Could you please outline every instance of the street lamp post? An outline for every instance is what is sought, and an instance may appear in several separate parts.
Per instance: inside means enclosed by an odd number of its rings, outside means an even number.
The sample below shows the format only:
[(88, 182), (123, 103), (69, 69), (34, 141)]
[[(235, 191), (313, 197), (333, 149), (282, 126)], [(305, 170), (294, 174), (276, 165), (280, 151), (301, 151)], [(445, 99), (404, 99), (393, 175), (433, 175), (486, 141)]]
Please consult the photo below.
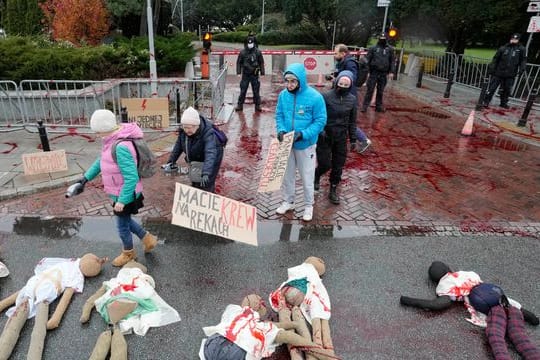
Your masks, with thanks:
[(149, 68), (150, 72), (151, 92), (151, 97), (157, 97), (157, 68), (155, 58), (154, 44), (153, 23), (153, 16), (151, 4), (151, 0), (147, 0), (147, 24), (148, 28), (149, 48)]
[(261, 34), (265, 33), (264, 32), (264, 18), (265, 4), (265, 0), (262, 0), (262, 8), (261, 25)]

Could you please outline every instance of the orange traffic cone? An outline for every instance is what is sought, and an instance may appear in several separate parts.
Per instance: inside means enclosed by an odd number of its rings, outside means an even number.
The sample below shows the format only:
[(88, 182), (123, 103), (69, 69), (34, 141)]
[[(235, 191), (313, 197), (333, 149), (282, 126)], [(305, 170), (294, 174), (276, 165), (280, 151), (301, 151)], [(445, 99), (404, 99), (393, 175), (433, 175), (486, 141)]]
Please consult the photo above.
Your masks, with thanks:
[(323, 87), (326, 85), (323, 82), (323, 75), (321, 74), (318, 75), (318, 80), (316, 86), (317, 87)]
[(461, 135), (465, 136), (469, 136), (472, 135), (473, 130), (473, 126), (475, 114), (475, 110), (472, 110), (469, 115), (467, 120), (465, 123), (463, 128), (461, 132)]

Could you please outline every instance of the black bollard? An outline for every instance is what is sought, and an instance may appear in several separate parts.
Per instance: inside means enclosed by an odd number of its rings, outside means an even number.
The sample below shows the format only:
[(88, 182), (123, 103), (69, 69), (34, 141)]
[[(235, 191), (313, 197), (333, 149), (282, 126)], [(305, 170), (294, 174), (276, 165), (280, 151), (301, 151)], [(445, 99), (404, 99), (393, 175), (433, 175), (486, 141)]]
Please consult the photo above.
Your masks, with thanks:
[(537, 87), (537, 89), (530, 93), (529, 96), (528, 100), (523, 113), (520, 120), (518, 121), (517, 126), (524, 127), (526, 124), (528, 116), (535, 100), (537, 95), (538, 95), (539, 90)]
[(38, 130), (42, 146), (43, 151), (50, 151), (50, 148), (46, 130), (45, 126), (43, 125), (43, 121), (41, 120), (39, 120), (37, 121), (38, 125)]
[(478, 111), (482, 110), (484, 101), (485, 95), (486, 94), (489, 81), (489, 78), (484, 78), (482, 83), (481, 88), (480, 94), (475, 109)]
[(180, 111), (180, 90), (178, 89), (176, 89), (176, 122), (179, 123), (180, 123), (181, 116)]
[(424, 71), (424, 62), (422, 61), (418, 75), (418, 79), (416, 85), (417, 88), (421, 88), (422, 86), (422, 79)]
[(121, 122), (124, 123), (128, 123), (128, 116), (127, 107), (121, 107)]
[(444, 95), (442, 96), (445, 98), (449, 98), (450, 96), (450, 92), (453, 82), (454, 73), (453, 69), (452, 69), (449, 74), (448, 80)]

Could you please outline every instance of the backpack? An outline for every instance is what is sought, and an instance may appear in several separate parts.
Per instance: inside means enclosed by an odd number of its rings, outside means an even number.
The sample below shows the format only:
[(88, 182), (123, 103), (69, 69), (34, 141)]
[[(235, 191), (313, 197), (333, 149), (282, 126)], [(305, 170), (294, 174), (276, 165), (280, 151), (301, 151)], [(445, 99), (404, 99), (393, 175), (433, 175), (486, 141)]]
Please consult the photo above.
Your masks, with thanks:
[(225, 147), (228, 141), (228, 139), (225, 133), (214, 124), (212, 124), (212, 127), (215, 135), (218, 141), (222, 147)]
[(132, 138), (121, 138), (116, 141), (113, 145), (111, 151), (112, 157), (115, 163), (117, 163), (116, 152), (116, 148), (119, 143), (125, 141), (131, 141), (134, 146), (136, 152), (137, 158), (137, 168), (138, 174), (140, 178), (147, 178), (151, 177), (156, 173), (157, 169), (157, 162), (156, 158), (154, 154), (144, 139), (140, 138), (136, 139)]

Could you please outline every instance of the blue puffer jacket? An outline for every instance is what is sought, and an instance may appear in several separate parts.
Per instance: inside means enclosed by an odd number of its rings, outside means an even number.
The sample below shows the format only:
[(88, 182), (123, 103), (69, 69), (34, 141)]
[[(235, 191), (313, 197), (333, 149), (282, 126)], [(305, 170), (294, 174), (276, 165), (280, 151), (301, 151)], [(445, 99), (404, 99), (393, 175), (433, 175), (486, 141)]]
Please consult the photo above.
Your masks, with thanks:
[(293, 145), (294, 149), (302, 150), (316, 143), (320, 132), (322, 131), (326, 123), (327, 119), (326, 107), (323, 96), (316, 90), (309, 86), (307, 82), (307, 75), (303, 64), (295, 63), (287, 67), (285, 74), (290, 73), (295, 75), (299, 80), (299, 89), (296, 93), (291, 93), (286, 89), (282, 90), (278, 97), (276, 112), (276, 125), (277, 133), (281, 132), (301, 131), (302, 135), (302, 140), (296, 141)]

